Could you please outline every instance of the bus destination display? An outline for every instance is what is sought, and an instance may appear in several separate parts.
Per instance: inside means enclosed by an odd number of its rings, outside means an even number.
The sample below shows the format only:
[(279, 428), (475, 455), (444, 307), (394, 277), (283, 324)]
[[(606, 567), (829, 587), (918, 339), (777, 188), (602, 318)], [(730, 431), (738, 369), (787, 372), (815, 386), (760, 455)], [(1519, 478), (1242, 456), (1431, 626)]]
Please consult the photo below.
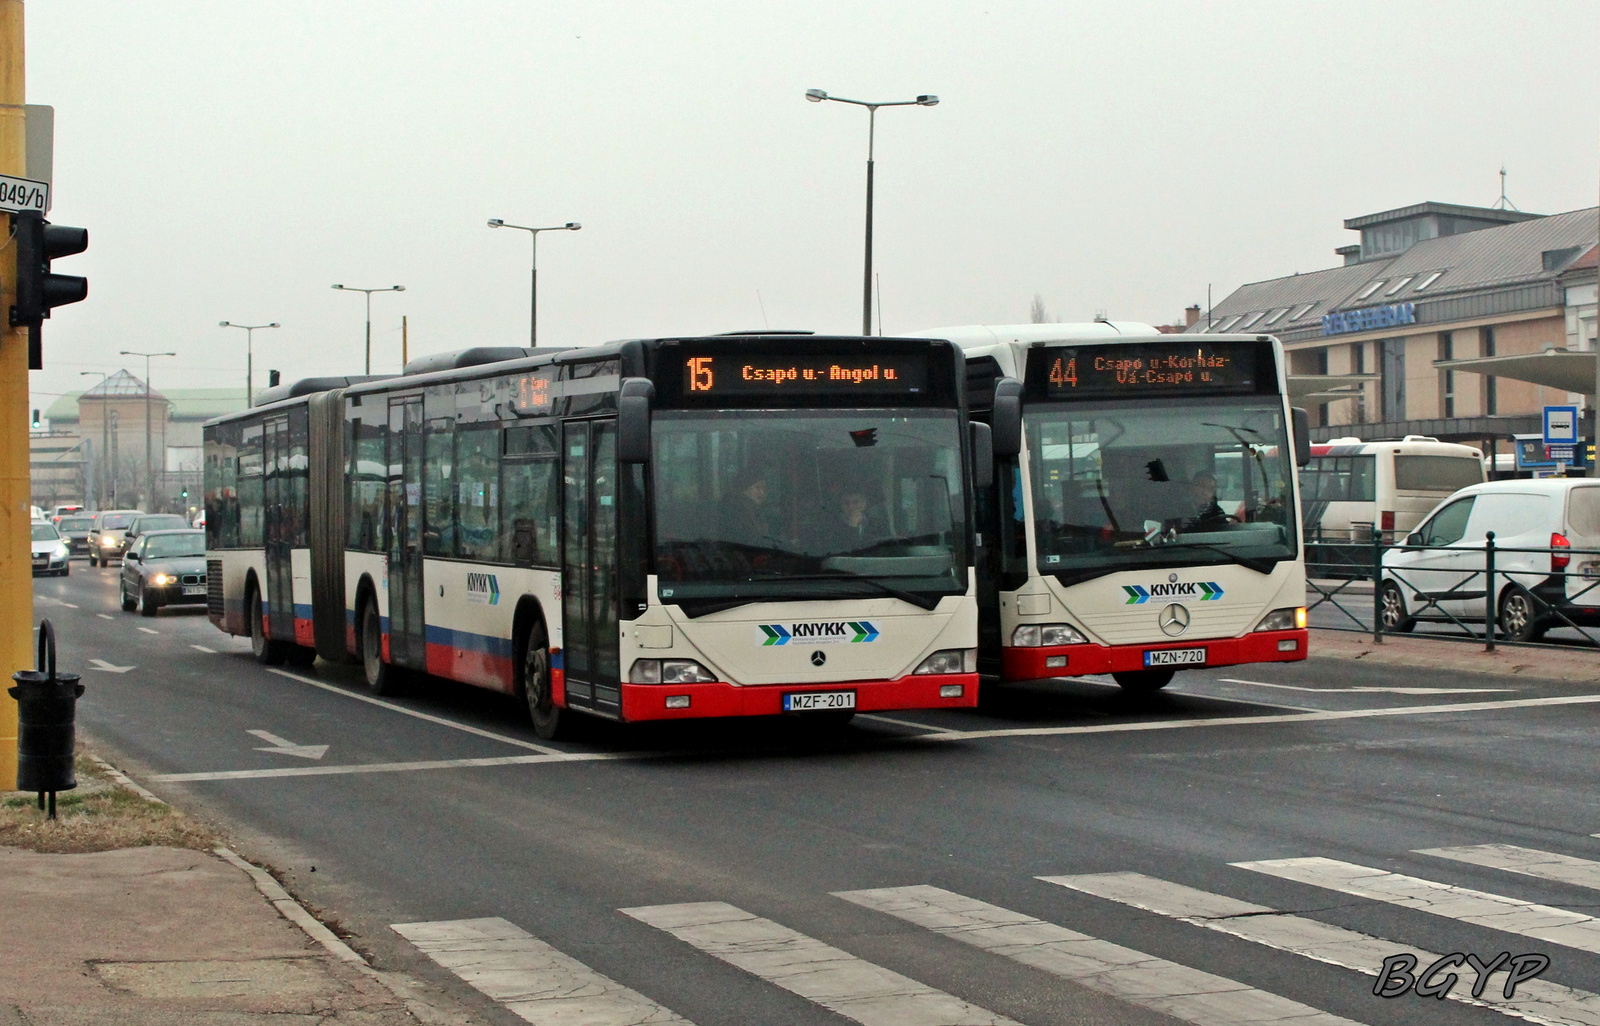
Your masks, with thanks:
[(1261, 359), (1260, 342), (1221, 342), (1123, 343), (1037, 350), (1043, 361), (1044, 395), (1061, 398), (1126, 394), (1253, 393), (1258, 389)]
[(513, 408), (522, 415), (533, 415), (550, 413), (552, 409), (552, 386), (555, 376), (555, 370), (551, 368), (526, 373), (514, 380)]
[(776, 354), (738, 357), (719, 354), (686, 356), (683, 366), (683, 394), (703, 396), (800, 393), (893, 395), (921, 393), (927, 386), (928, 370), (926, 356), (892, 354), (869, 356), (836, 357), (813, 354), (786, 356)]

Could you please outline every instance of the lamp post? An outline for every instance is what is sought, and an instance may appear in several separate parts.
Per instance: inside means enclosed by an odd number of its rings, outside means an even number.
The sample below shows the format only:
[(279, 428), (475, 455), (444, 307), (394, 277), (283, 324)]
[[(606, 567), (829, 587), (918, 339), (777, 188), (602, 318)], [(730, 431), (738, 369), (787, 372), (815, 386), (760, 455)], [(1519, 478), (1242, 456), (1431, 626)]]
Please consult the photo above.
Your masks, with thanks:
[(253, 330), (282, 327), (279, 323), (275, 322), (262, 325), (249, 325), (237, 324), (223, 320), (218, 326), (238, 328), (247, 331), (247, 407), (253, 405)]
[(509, 224), (500, 219), (490, 219), (487, 223), (490, 228), (508, 227), (529, 232), (532, 245), (530, 252), (531, 278), (530, 299), (530, 347), (537, 347), (537, 283), (536, 250), (537, 234), (542, 231), (568, 230), (572, 231), (581, 230), (582, 224), (575, 222), (568, 222), (561, 226), (532, 227)]
[(363, 292), (366, 297), (366, 310), (365, 373), (371, 375), (371, 294), (375, 292), (397, 292), (406, 290), (404, 285), (398, 285), (382, 288), (367, 288), (349, 287), (342, 284), (335, 284), (331, 287), (336, 290)]
[(153, 357), (168, 356), (176, 356), (176, 352), (154, 352), (120, 351), (122, 355), (133, 355), (143, 357), (146, 361), (145, 391), (146, 435), (147, 497), (151, 505), (155, 504), (154, 485), (154, 469), (152, 444), (150, 361)]
[(875, 115), (878, 108), (891, 106), (916, 105), (931, 107), (938, 104), (939, 98), (933, 94), (921, 95), (912, 101), (869, 102), (833, 96), (820, 89), (808, 89), (805, 95), (808, 101), (819, 103), (828, 100), (867, 107), (869, 114), (869, 142), (866, 185), (865, 253), (863, 297), (863, 335), (871, 335), (873, 247), (874, 153)]
[[(108, 483), (109, 433), (109, 394), (103, 390), (101, 399), (102, 407), (102, 445), (97, 462), (97, 497), (101, 508), (116, 508), (113, 496), (114, 483)], [(110, 374), (106, 372), (90, 371), (81, 371), (79, 376), (101, 376), (101, 386), (109, 379)], [(109, 480), (114, 481), (114, 475)]]

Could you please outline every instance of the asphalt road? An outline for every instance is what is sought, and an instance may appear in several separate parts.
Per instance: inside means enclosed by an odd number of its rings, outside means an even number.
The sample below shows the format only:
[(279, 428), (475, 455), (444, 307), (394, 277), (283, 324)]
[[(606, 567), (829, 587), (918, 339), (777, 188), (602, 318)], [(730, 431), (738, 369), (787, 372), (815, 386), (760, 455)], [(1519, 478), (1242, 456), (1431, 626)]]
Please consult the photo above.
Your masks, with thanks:
[[(834, 734), (795, 720), (621, 728), (597, 724), (569, 742), (539, 743), (511, 700), (436, 681), (395, 700), (372, 700), (346, 666), (274, 671), (256, 666), (244, 641), (218, 634), (199, 607), (144, 618), (117, 608), (115, 573), (75, 564), (71, 578), (35, 581), (35, 613), (56, 623), (63, 667), (85, 674), (79, 724), (122, 765), (180, 805), (212, 814), (377, 962), (446, 986), (486, 1022), (870, 1024), (1247, 1022), (1492, 1023), (1509, 1013), (1600, 1024), (1600, 896), (1600, 687), (1326, 660), (1184, 673), (1163, 694), (1135, 699), (1100, 680), (1063, 680), (992, 691), (980, 711), (866, 716)], [(1504, 998), (1505, 967), (1490, 978), (1480, 1006), (1408, 993), (1388, 1000), (1372, 993), (1383, 959), (1410, 950), (1428, 965), (1436, 955), (1546, 955), (1550, 963)], [(1475, 973), (1464, 967), (1450, 997), (1468, 998)], [(576, 1002), (589, 1018), (562, 1019)]]

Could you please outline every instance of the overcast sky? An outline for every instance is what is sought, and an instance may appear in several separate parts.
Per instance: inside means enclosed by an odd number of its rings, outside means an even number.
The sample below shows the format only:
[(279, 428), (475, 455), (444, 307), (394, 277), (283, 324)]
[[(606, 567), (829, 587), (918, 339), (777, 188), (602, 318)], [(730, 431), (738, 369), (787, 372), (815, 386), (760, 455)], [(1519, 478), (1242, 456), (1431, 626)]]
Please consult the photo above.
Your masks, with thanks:
[(488, 218), (539, 226), (581, 221), (582, 231), (539, 236), (540, 340), (550, 345), (767, 327), (859, 331), (867, 112), (844, 104), (804, 102), (807, 87), (875, 102), (937, 93), (940, 105), (878, 112), (876, 250), (885, 333), (960, 324), (1024, 322), (1038, 293), (1055, 319), (1119, 318), (1164, 323), (1242, 283), (1334, 265), (1345, 218), (1426, 200), (1491, 205), (1505, 164), (1513, 203), (1544, 214), (1596, 205), (1600, 159), (1600, 3), (1583, 2), (965, 2), (961, 0), (557, 3), (520, 0), (266, 2), (38, 0), (28, 4), (28, 101), (56, 107), (54, 221), (89, 228), (91, 249), (55, 267), (90, 278), (90, 297), (45, 324), (45, 370), (32, 374), (36, 404), (95, 382), (80, 371), (144, 370), (119, 349), (177, 351), (154, 371), (155, 388), (244, 385), (244, 337), (217, 322), (283, 323), (256, 336), (256, 379), (362, 371), (363, 297), (329, 287), (406, 285), (406, 293), (373, 297), (374, 370), (400, 367), (400, 316), (409, 316), (411, 355), (468, 346), (527, 344), (529, 235), (485, 226)]

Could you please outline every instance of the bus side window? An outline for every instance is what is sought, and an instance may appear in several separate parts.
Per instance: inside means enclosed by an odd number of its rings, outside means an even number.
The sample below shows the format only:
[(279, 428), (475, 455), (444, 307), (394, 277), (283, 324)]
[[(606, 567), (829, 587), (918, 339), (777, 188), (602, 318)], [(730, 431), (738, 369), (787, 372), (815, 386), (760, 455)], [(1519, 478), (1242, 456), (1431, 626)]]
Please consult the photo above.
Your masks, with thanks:
[(357, 419), (352, 422), (353, 443), (350, 452), (348, 511), (348, 546), (351, 550), (372, 552), (383, 550), (387, 543), (383, 531), (385, 512), (387, 468), (385, 446), (386, 421), (370, 424)]
[(429, 556), (453, 556), (455, 532), (453, 522), (453, 489), (454, 485), (452, 459), (454, 439), (454, 419), (441, 417), (428, 421), (425, 428), (424, 515), (423, 552)]
[(499, 559), (499, 460), (501, 443), (499, 425), (461, 428), (456, 434), (455, 470), (458, 480), (456, 507), (457, 555), (462, 558), (490, 561)]
[(501, 509), (501, 530), (506, 545), (505, 558), (518, 565), (559, 566), (558, 538), (559, 482), (558, 462), (552, 458), (539, 460), (506, 462), (503, 466), (503, 499)]

